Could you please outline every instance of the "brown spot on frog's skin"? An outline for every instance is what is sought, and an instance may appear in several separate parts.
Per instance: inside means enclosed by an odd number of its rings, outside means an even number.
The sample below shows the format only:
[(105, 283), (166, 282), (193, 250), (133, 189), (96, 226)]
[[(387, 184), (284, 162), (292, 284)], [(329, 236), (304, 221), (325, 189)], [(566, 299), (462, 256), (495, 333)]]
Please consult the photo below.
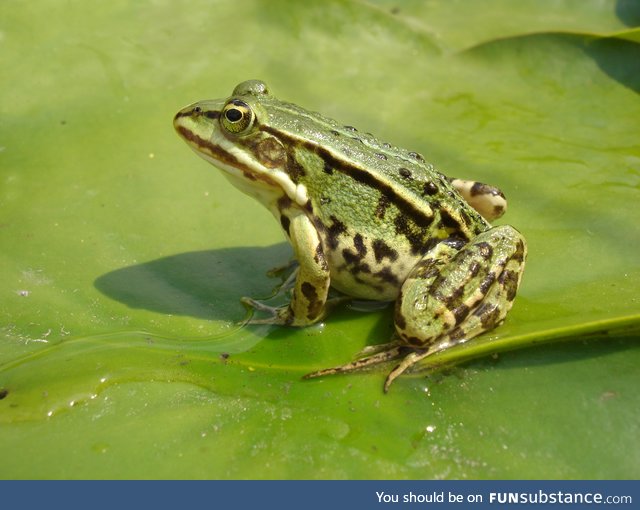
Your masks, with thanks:
[(422, 347), (426, 344), (425, 340), (419, 338), (414, 336), (411, 336), (407, 337), (403, 337), (403, 341), (407, 344), (416, 347)]
[(443, 301), (449, 309), (454, 309), (461, 305), (461, 303), (464, 293), (464, 287), (458, 287), (450, 292), (447, 296), (443, 296)]
[(290, 234), (290, 219), (286, 216), (281, 214), (280, 218), (280, 222), (283, 229), (286, 233), (288, 237)]
[(493, 249), (491, 245), (489, 243), (485, 242), (475, 244), (478, 253), (483, 259), (488, 260), (492, 257), (493, 253)]
[(423, 190), (423, 194), (427, 196), (431, 196), (435, 195), (438, 191), (438, 189), (437, 185), (430, 181), (425, 183), (424, 182)]
[(495, 282), (496, 276), (494, 272), (488, 272), (485, 278), (479, 286), (479, 289), (482, 294), (482, 295), (486, 295), (488, 292), (491, 286)]
[(375, 156), (379, 159), (385, 161), (387, 160), (387, 156), (385, 154), (379, 153), (375, 153)]
[(378, 200), (377, 206), (375, 212), (375, 216), (380, 219), (383, 219), (390, 203), (389, 198), (382, 194)]
[(445, 282), (445, 278), (441, 276), (438, 276), (427, 291), (429, 295), (446, 306), (447, 309), (453, 309), (460, 305), (464, 291), (464, 287), (459, 287), (452, 291), (445, 291), (446, 293), (442, 292)]
[(367, 253), (367, 249), (364, 242), (363, 238), (361, 234), (356, 234), (353, 239), (354, 243), (354, 247), (355, 247), (358, 254), (361, 258), (365, 257)]
[(279, 198), (277, 202), (277, 206), (279, 211), (282, 212), (290, 208), (292, 204), (292, 200), (286, 195), (284, 195)]
[(410, 179), (412, 175), (410, 170), (406, 168), (402, 167), (398, 169), (398, 172), (400, 176), (406, 179)]
[(516, 246), (516, 249), (513, 255), (512, 254), (512, 259), (518, 262), (523, 262), (525, 257), (525, 248), (523, 240), (519, 240)]
[(350, 249), (343, 249), (342, 252), (342, 256), (346, 263), (350, 265), (357, 265), (362, 259), (362, 257), (357, 253), (352, 252)]
[(429, 279), (439, 274), (439, 265), (437, 261), (433, 259), (426, 259), (419, 262), (413, 269), (412, 274), (414, 278), (425, 279)]
[(450, 213), (445, 210), (441, 210), (440, 212), (442, 225), (448, 228), (461, 229), (461, 226), (458, 220), (453, 217)]
[(373, 240), (372, 246), (376, 262), (380, 263), (385, 259), (383, 258), (388, 258), (391, 262), (395, 262), (398, 258), (398, 252), (394, 249), (387, 245), (385, 241), (379, 239)]
[(320, 267), (325, 272), (328, 268), (328, 263), (326, 259), (322, 245), (319, 243), (316, 247), (315, 253), (314, 256), (314, 260)]
[(307, 300), (309, 304), (307, 318), (313, 319), (319, 316), (322, 310), (323, 305), (322, 301), (318, 299), (318, 295), (316, 290), (313, 285), (308, 282), (304, 282), (301, 286), (302, 293)]
[(298, 183), (301, 178), (305, 176), (306, 173), (304, 168), (295, 158), (293, 154), (289, 154), (286, 161), (286, 171), (289, 176), (294, 183)]
[(269, 137), (262, 140), (256, 144), (254, 152), (262, 164), (268, 168), (272, 168), (287, 166), (288, 168), (286, 153), (284, 146), (274, 137)]
[(385, 267), (379, 271), (372, 274), (379, 278), (384, 282), (393, 285), (399, 285), (400, 283), (396, 275), (395, 275), (390, 267)]
[(334, 171), (332, 167), (325, 161), (323, 166), (323, 170), (326, 174), (331, 175), (332, 175)]
[(368, 264), (362, 262), (368, 252), (363, 238), (360, 234), (356, 234), (353, 239), (355, 251), (346, 248), (342, 250), (342, 256), (349, 268), (349, 272), (354, 275), (361, 273), (370, 273), (371, 270)]
[(327, 241), (328, 245), (331, 250), (335, 250), (339, 244), (338, 237), (343, 234), (347, 231), (346, 226), (339, 220), (334, 216), (330, 217), (332, 223), (327, 229)]
[(7, 397), (9, 393), (9, 390), (5, 388), (0, 388), (0, 400), (1, 400)]
[(500, 311), (497, 305), (493, 303), (483, 303), (472, 313), (476, 316), (480, 317), (481, 323), (484, 329), (487, 330), (492, 329), (495, 325), (500, 315)]
[(397, 327), (402, 330), (406, 329), (407, 323), (406, 325), (406, 320), (401, 311), (401, 304), (404, 297), (401, 290), (397, 298), (396, 303), (394, 314), (394, 322)]
[(470, 194), (472, 197), (480, 195), (484, 195), (499, 196), (505, 198), (503, 193), (496, 187), (479, 182), (475, 182), (470, 189)]
[(308, 282), (304, 282), (301, 286), (301, 290), (306, 299), (310, 302), (314, 302), (317, 298), (317, 294), (316, 290), (313, 286), (313, 285)]
[(514, 297), (515, 298), (518, 287), (518, 275), (516, 272), (509, 270), (504, 270), (499, 277), (498, 280), (504, 288), (506, 292), (506, 299), (509, 301), (513, 301)]
[[(370, 274), (371, 270), (370, 266), (366, 263), (362, 262), (356, 262), (353, 266), (349, 268), (349, 272), (353, 275), (355, 280), (362, 284), (366, 284), (366, 282), (356, 276), (360, 273)], [(379, 290), (381, 291), (384, 289), (380, 288)]]
[(463, 328), (456, 328), (448, 334), (449, 339), (454, 342), (456, 342), (465, 338), (466, 337), (466, 333)]
[(470, 227), (473, 223), (473, 220), (466, 210), (462, 209), (459, 212), (461, 218), (466, 226)]
[(466, 319), (470, 311), (469, 307), (465, 304), (461, 304), (455, 308), (452, 312), (455, 318), (455, 324), (458, 325), (463, 322), (464, 319)]
[(394, 223), (395, 231), (397, 235), (403, 235), (408, 241), (411, 246), (411, 250), (412, 254), (425, 253), (429, 248), (430, 244), (434, 245), (439, 241), (436, 239), (431, 239), (425, 242), (423, 234), (419, 229), (411, 227), (406, 217), (402, 215), (399, 215), (395, 218)]

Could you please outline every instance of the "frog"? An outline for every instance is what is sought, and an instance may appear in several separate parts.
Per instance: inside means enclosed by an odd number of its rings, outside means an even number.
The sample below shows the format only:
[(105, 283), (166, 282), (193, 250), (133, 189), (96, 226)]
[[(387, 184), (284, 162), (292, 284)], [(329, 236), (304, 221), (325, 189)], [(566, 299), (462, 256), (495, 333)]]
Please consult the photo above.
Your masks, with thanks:
[(196, 154), (217, 167), (236, 188), (260, 202), (273, 214), (291, 245), (297, 264), (287, 305), (274, 307), (249, 297), (242, 301), (266, 318), (252, 318), (249, 323), (304, 327), (323, 321), (334, 306), (343, 299), (393, 302), (394, 333), (388, 342), (368, 347), (344, 365), (318, 370), (304, 377), (313, 378), (365, 369), (382, 364), (394, 364), (382, 385), (385, 393), (400, 375), (434, 354), (460, 345), (501, 325), (512, 306), (522, 279), (527, 251), (525, 237), (512, 226), (504, 224), (490, 225), (506, 211), (507, 201), (499, 188), (472, 180), (446, 176), (417, 152), (399, 147), (273, 95), (263, 80), (246, 80), (237, 85), (228, 98), (195, 102), (175, 113), (173, 124), (178, 134)]

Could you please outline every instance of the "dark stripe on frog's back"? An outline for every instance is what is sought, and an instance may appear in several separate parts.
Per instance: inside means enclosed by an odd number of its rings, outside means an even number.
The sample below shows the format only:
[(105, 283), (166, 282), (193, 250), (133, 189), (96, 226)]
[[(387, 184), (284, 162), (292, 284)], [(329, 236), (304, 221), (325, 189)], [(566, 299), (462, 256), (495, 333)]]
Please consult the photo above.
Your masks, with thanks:
[[(338, 156), (312, 139), (310, 131), (307, 138), (290, 135), (270, 126), (260, 125), (261, 130), (278, 138), (287, 146), (301, 148), (317, 155), (324, 161), (325, 173), (340, 172), (368, 187), (377, 190), (387, 203), (394, 204), (403, 217), (403, 228), (397, 233), (404, 234), (406, 230), (406, 219), (410, 219), (423, 234), (418, 236), (409, 236), (414, 252), (421, 251), (424, 243), (416, 239), (428, 237), (428, 232), (445, 227), (457, 229), (458, 236), (469, 239), (484, 229), (486, 225), (483, 219), (468, 206), (446, 179), (434, 170), (434, 174), (440, 178), (434, 183), (438, 189), (434, 194), (433, 187), (426, 188), (425, 170), (418, 162), (407, 159), (400, 154), (398, 149), (377, 145), (375, 149), (369, 142), (367, 152), (378, 149), (386, 158), (378, 158), (377, 167), (386, 179), (401, 182), (404, 189), (411, 192), (415, 200), (410, 200), (397, 193), (393, 187), (379, 178), (376, 174), (353, 162), (354, 158), (336, 149)], [(343, 129), (336, 135), (347, 139), (341, 141), (341, 145), (335, 144), (338, 148), (345, 145), (348, 151), (363, 152), (361, 142), (353, 141), (350, 135)], [(456, 201), (459, 206), (453, 210), (441, 215), (440, 200)], [(431, 207), (435, 204), (432, 215), (428, 213), (428, 207), (421, 208), (420, 204)], [(378, 208), (374, 214), (381, 218), (385, 213)], [(397, 171), (397, 176), (388, 175)]]

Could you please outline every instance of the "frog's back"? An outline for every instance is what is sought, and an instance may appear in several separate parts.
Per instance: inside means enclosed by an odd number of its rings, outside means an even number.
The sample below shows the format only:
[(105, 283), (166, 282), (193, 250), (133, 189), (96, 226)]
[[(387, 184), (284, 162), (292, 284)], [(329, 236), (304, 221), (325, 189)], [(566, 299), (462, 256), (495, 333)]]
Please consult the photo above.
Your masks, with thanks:
[(300, 173), (290, 177), (306, 185), (316, 214), (327, 219), (333, 216), (337, 217), (349, 210), (349, 219), (355, 230), (367, 231), (371, 228), (386, 230), (385, 225), (396, 225), (397, 234), (405, 237), (408, 230), (412, 232), (410, 241), (412, 251), (422, 253), (431, 245), (429, 241), (435, 238), (441, 239), (453, 236), (468, 240), (489, 227), (488, 223), (462, 198), (444, 175), (439, 172), (418, 153), (400, 148), (379, 140), (369, 133), (363, 133), (351, 126), (344, 126), (331, 119), (289, 103), (268, 97), (266, 106), (270, 114), (267, 130), (279, 138), (288, 149), (289, 155), (299, 163)]
[(487, 222), (463, 200), (447, 179), (417, 153), (398, 148), (349, 126), (343, 126), (332, 120), (294, 105), (267, 98), (265, 108), (269, 113), (269, 120), (260, 128), (278, 139), (287, 149), (288, 159), (295, 161), (290, 177), (297, 186), (303, 185), (309, 198), (306, 209), (322, 238), (332, 274), (332, 281), (335, 287), (357, 297), (380, 299), (381, 295), (393, 300), (410, 269), (439, 242), (447, 240), (461, 245), (488, 228)]

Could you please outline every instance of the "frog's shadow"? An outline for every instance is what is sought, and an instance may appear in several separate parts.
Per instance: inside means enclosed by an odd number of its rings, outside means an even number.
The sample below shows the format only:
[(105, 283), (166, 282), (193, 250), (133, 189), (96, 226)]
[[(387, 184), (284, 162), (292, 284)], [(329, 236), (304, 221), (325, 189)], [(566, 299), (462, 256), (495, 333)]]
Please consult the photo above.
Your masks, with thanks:
[(285, 265), (292, 256), (291, 248), (286, 242), (266, 247), (239, 247), (189, 252), (173, 255), (118, 269), (98, 277), (93, 284), (104, 295), (133, 309), (143, 309), (163, 314), (194, 317), (199, 319), (236, 321), (242, 318), (242, 308), (238, 300), (245, 295), (259, 298), (268, 297), (269, 293), (281, 283), (280, 279), (267, 277), (266, 272), (275, 267)]

